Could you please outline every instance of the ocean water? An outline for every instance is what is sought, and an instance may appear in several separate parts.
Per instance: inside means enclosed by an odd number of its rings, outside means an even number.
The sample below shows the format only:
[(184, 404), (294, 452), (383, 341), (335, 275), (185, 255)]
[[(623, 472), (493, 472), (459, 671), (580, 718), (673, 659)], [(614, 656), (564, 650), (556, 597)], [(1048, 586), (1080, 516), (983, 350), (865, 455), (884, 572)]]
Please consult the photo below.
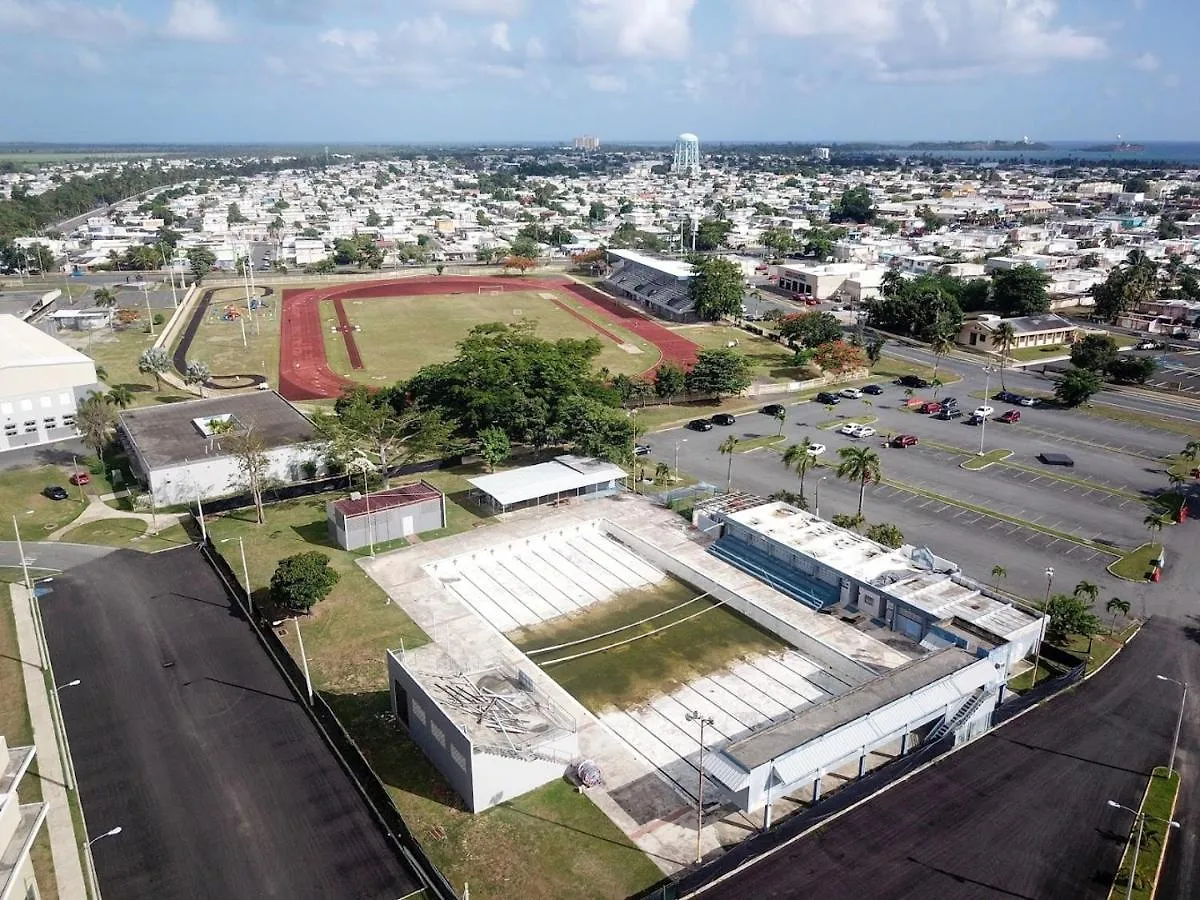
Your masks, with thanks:
[(1044, 142), (1052, 148), (1048, 150), (977, 151), (910, 151), (897, 148), (896, 153), (907, 156), (923, 156), (950, 159), (1008, 162), (1047, 163), (1065, 159), (1076, 159), (1089, 162), (1111, 161), (1116, 167), (1123, 163), (1141, 165), (1160, 162), (1165, 164), (1200, 165), (1200, 142), (1138, 142), (1144, 149), (1136, 151), (1114, 152), (1087, 151), (1083, 148), (1106, 145), (1115, 141), (1097, 140), (1096, 141)]

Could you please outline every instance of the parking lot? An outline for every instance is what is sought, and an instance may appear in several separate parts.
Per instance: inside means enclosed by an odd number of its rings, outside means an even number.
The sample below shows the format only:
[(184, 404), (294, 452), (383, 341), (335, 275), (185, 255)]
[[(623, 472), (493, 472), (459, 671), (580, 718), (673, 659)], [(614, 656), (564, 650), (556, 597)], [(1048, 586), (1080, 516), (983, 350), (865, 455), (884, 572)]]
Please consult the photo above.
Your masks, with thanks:
[[(733, 457), (733, 488), (768, 495), (779, 489), (798, 491), (798, 478), (782, 466), (781, 450), (804, 437), (827, 446), (819, 467), (807, 474), (805, 488), (810, 507), (815, 505), (819, 485), (822, 516), (856, 512), (859, 486), (834, 477), (839, 447), (868, 443), (880, 456), (886, 484), (868, 486), (863, 509), (868, 523), (890, 522), (899, 526), (909, 544), (925, 545), (960, 564), (968, 574), (988, 582), (994, 565), (1006, 570), (1001, 586), (1024, 596), (1041, 598), (1046, 588), (1045, 568), (1053, 565), (1055, 590), (1068, 589), (1082, 579), (1100, 584), (1103, 597), (1131, 595), (1131, 587), (1108, 575), (1104, 568), (1123, 549), (1134, 548), (1149, 538), (1142, 521), (1148, 509), (1146, 501), (1169, 487), (1164, 458), (1179, 451), (1187, 438), (1172, 430), (1140, 427), (1079, 412), (1014, 406), (990, 400), (997, 416), (1009, 409), (1021, 409), (1021, 421), (1008, 425), (992, 420), (984, 427), (967, 424), (965, 419), (944, 421), (906, 410), (903, 389), (887, 383), (881, 396), (844, 400), (831, 409), (815, 403), (790, 404), (784, 443)], [(704, 433), (678, 429), (648, 437), (658, 453), (670, 457), (678, 444), (680, 468), (699, 478), (723, 486), (729, 460), (715, 449), (730, 434), (743, 439), (776, 432), (776, 421), (752, 412), (741, 416), (733, 425)], [(985, 450), (1004, 448), (1014, 452), (1007, 460), (975, 472), (960, 467), (978, 453), (981, 441)], [(864, 440), (841, 434), (835, 424), (842, 418), (873, 419), (877, 434)], [(916, 434), (920, 443), (905, 449), (886, 448), (887, 437), (904, 433)], [(1067, 453), (1076, 464), (1070, 468), (1043, 465), (1039, 454)], [(950, 389), (968, 413), (982, 402), (958, 385)]]
[(1200, 350), (1190, 350), (1178, 352), (1153, 354), (1158, 367), (1154, 375), (1147, 384), (1193, 396), (1200, 396)]

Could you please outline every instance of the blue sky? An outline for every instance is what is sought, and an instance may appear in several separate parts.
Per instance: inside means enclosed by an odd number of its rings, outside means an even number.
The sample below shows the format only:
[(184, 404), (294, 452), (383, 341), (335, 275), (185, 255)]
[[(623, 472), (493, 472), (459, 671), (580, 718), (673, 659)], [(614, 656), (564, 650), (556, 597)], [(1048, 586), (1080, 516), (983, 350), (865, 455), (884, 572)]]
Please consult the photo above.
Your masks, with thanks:
[(150, 142), (562, 140), (586, 132), (608, 140), (670, 139), (680, 131), (695, 131), (703, 140), (1008, 139), (1200, 139), (1200, 57), (1191, 45), (1200, 33), (1200, 4), (1194, 0), (120, 0), (0, 0), (0, 82), (6, 86), (3, 140)]

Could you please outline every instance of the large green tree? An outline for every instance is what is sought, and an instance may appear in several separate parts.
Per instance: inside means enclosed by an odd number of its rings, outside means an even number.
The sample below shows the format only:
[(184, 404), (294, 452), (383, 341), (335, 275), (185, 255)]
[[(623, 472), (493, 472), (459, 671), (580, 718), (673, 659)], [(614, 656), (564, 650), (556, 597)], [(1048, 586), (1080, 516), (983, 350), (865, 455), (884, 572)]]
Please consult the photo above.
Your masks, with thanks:
[(654, 376), (654, 392), (660, 398), (665, 400), (669, 406), (674, 398), (684, 393), (687, 388), (686, 373), (684, 369), (674, 362), (664, 361), (657, 369)]
[(866, 302), (868, 324), (884, 331), (915, 336), (928, 340), (937, 332), (958, 332), (961, 328), (964, 316), (954, 292), (959, 286), (958, 279), (924, 276), (911, 280), (903, 280), (893, 287), (893, 293), (872, 298)]
[(1102, 623), (1092, 610), (1092, 603), (1084, 596), (1077, 594), (1055, 594), (1050, 599), (1045, 611), (1050, 618), (1046, 628), (1046, 640), (1055, 644), (1064, 644), (1073, 634), (1086, 637), (1097, 634), (1104, 629)]
[(778, 322), (778, 333), (787, 340), (795, 341), (808, 348), (813, 348), (825, 343), (842, 339), (842, 327), (835, 316), (827, 312), (790, 313)]
[(838, 452), (840, 460), (836, 470), (836, 477), (859, 482), (859, 491), (857, 517), (861, 519), (866, 485), (871, 482), (878, 483), (882, 478), (880, 458), (875, 451), (866, 447), (857, 446), (841, 447)]
[(216, 255), (208, 247), (194, 247), (187, 251), (187, 257), (190, 269), (194, 279), (198, 284), (211, 271), (216, 262)]
[(735, 316), (740, 313), (744, 295), (744, 283), (741, 269), (735, 262), (718, 257), (710, 257), (694, 260), (693, 267), (695, 273), (689, 284), (690, 295), (695, 304), (696, 314), (704, 320), (715, 321), (725, 316)]
[(1059, 402), (1068, 407), (1075, 407), (1084, 403), (1103, 388), (1102, 381), (1100, 374), (1089, 369), (1072, 367), (1059, 379), (1055, 386), (1054, 393)]
[(751, 384), (750, 365), (745, 355), (731, 348), (719, 348), (700, 351), (695, 364), (687, 375), (687, 386), (690, 393), (712, 396), (718, 399), (723, 396), (740, 394)]
[(137, 365), (138, 371), (144, 374), (153, 374), (156, 384), (156, 390), (161, 390), (162, 380), (162, 375), (170, 369), (173, 364), (170, 355), (163, 347), (152, 347), (146, 349), (140, 354)]
[(339, 580), (339, 573), (329, 566), (329, 556), (319, 551), (308, 551), (282, 558), (278, 563), (270, 583), (270, 597), (278, 606), (294, 611), (308, 613), (316, 603), (328, 596)]
[(797, 243), (791, 229), (780, 227), (772, 227), (764, 230), (760, 236), (760, 243), (765, 247), (771, 250), (778, 256), (785, 256), (794, 251)]
[(1106, 321), (1114, 321), (1122, 313), (1135, 309), (1144, 302), (1154, 299), (1159, 289), (1157, 265), (1139, 250), (1129, 252), (1125, 263), (1111, 270), (1105, 281), (1091, 288), (1096, 314)]
[(1050, 300), (1047, 291), (1051, 278), (1039, 269), (1031, 265), (1023, 264), (1011, 269), (998, 272), (994, 275), (991, 291), (993, 305), (999, 314), (1005, 317), (1026, 316), (1048, 312), (1050, 308)]
[(852, 221), (858, 223), (867, 223), (874, 220), (875, 212), (872, 199), (869, 190), (862, 184), (844, 191), (833, 215), (838, 219)]
[(1115, 339), (1108, 334), (1088, 334), (1072, 345), (1070, 353), (1070, 362), (1075, 366), (1097, 372), (1105, 372), (1118, 356), (1119, 348)]

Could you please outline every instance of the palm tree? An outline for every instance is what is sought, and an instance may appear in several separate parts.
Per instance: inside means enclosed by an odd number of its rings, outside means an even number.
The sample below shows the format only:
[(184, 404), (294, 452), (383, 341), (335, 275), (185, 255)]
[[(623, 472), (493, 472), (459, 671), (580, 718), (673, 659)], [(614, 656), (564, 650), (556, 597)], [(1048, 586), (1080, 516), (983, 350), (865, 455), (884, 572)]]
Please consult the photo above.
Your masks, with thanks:
[(880, 292), (886, 297), (895, 297), (899, 292), (904, 281), (902, 276), (896, 268), (889, 268), (882, 278), (880, 285)]
[(789, 446), (783, 455), (782, 461), (786, 468), (794, 468), (800, 480), (800, 497), (804, 502), (804, 483), (806, 474), (816, 463), (816, 458), (810, 451), (812, 444), (807, 435), (802, 438), (800, 443)]
[(879, 482), (882, 477), (880, 459), (876, 452), (866, 447), (843, 447), (837, 452), (842, 461), (837, 466), (836, 477), (859, 481), (860, 485), (857, 515), (861, 518), (866, 484), (870, 482)]
[(655, 467), (654, 482), (664, 484), (669, 480), (671, 473), (669, 465), (664, 462), (658, 462)]
[(1117, 597), (1113, 597), (1106, 605), (1106, 611), (1113, 615), (1113, 621), (1110, 633), (1115, 632), (1116, 620), (1118, 615), (1128, 615), (1132, 604)]
[(108, 383), (108, 374), (106, 368), (101, 365), (95, 366), (96, 377), (98, 382)]
[(1001, 580), (1007, 577), (1007, 570), (1002, 566), (997, 564), (992, 567), (991, 574), (994, 581), (994, 586), (998, 587), (1000, 579)]
[(117, 302), (117, 298), (115, 293), (112, 289), (105, 287), (99, 287), (94, 289), (93, 294), (93, 302), (95, 306), (103, 308), (109, 308), (115, 306)]
[(1008, 322), (1001, 322), (994, 331), (991, 340), (993, 345), (999, 349), (1001, 358), (1001, 389), (1006, 391), (1005, 373), (1016, 336), (1012, 325)]
[(1079, 598), (1086, 598), (1090, 604), (1095, 603), (1098, 596), (1099, 589), (1096, 584), (1082, 579), (1075, 587), (1073, 593), (1074, 597)]
[(1187, 443), (1180, 455), (1187, 460), (1194, 462), (1200, 455), (1200, 440), (1192, 440)]
[(134, 395), (131, 389), (126, 384), (119, 384), (111, 386), (107, 393), (107, 401), (125, 410), (133, 401)]
[(76, 412), (76, 426), (85, 445), (94, 450), (99, 459), (103, 460), (103, 452), (114, 436), (117, 417), (113, 406), (104, 395), (92, 391), (87, 398), (80, 404)]
[(783, 428), (787, 418), (787, 409), (781, 405), (779, 409), (775, 414), (775, 417), (779, 424), (779, 428), (776, 436), (781, 436)]
[(954, 339), (955, 335), (951, 331), (944, 323), (939, 323), (930, 337), (930, 347), (934, 355), (934, 363), (932, 380), (935, 385), (935, 399), (936, 397), (936, 386), (941, 384), (938, 378), (938, 370), (941, 359), (953, 349), (955, 343)]
[(728, 455), (729, 459), (727, 473), (727, 493), (731, 490), (732, 471), (733, 455), (739, 442), (736, 437), (730, 435), (720, 444), (718, 449), (721, 454)]
[(1143, 525), (1148, 528), (1152, 544), (1156, 535), (1167, 525), (1173, 522), (1167, 513), (1152, 513), (1143, 518)]

